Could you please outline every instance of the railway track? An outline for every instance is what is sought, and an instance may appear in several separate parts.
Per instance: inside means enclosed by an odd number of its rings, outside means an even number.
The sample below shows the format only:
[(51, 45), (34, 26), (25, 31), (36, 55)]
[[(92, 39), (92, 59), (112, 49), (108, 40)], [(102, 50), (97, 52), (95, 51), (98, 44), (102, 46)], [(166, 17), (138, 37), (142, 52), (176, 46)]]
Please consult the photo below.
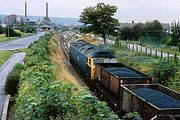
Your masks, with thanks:
[(68, 61), (70, 61), (69, 52), (69, 48), (67, 44), (68, 44), (68, 42), (72, 39), (72, 35), (71, 37), (67, 32), (66, 35), (67, 38), (66, 39), (63, 33), (60, 33), (58, 34), (59, 38), (60, 46), (64, 54)]
[[(60, 42), (59, 46), (61, 49), (67, 60), (70, 62), (69, 51), (68, 43), (72, 38), (72, 36), (68, 33), (63, 33), (59, 33), (59, 44)], [(89, 87), (92, 94), (92, 95), (96, 95), (94, 96), (98, 97), (99, 100), (103, 101), (105, 100), (108, 104), (109, 107), (115, 111), (116, 111), (116, 108), (112, 107), (114, 106), (110, 104), (112, 103), (108, 103), (111, 102), (106, 100), (104, 95), (98, 91), (98, 89), (94, 87), (95, 86), (91, 83), (87, 83), (87, 81), (85, 81), (87, 86)], [(64, 34), (67, 36), (65, 38)], [(81, 75), (82, 79), (84, 79), (83, 76), (82, 77)], [(75, 68), (76, 70), (78, 69), (76, 68)], [(80, 72), (79, 70), (78, 74)]]

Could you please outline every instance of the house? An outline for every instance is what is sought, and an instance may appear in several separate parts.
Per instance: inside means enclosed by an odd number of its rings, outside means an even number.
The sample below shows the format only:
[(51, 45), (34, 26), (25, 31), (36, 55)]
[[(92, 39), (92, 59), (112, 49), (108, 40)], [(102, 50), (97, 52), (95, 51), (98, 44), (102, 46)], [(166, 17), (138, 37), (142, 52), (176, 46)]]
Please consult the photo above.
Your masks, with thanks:
[(10, 15), (9, 15), (5, 17), (5, 24), (14, 26), (15, 25), (21, 22), (22, 22), (22, 17), (20, 16), (18, 16), (14, 14)]

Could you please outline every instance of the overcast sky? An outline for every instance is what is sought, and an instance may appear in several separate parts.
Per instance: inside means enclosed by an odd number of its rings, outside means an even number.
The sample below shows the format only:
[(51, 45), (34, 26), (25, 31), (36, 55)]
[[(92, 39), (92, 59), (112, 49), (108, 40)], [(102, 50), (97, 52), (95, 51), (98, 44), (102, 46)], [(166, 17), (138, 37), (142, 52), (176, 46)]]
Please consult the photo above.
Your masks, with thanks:
[(23, 15), (24, 13), (24, 2), (26, 1), (28, 4), (28, 15), (43, 16), (45, 15), (45, 3), (48, 2), (49, 4), (49, 16), (57, 17), (61, 17), (78, 18), (83, 9), (89, 6), (93, 6), (100, 2), (109, 3), (107, 4), (116, 5), (118, 8), (117, 12), (114, 16), (120, 20), (120, 22), (131, 22), (129, 21), (141, 22), (150, 21), (156, 19), (160, 20), (162, 22), (171, 22), (180, 20), (180, 0), (0, 0), (0, 14), (14, 14)]

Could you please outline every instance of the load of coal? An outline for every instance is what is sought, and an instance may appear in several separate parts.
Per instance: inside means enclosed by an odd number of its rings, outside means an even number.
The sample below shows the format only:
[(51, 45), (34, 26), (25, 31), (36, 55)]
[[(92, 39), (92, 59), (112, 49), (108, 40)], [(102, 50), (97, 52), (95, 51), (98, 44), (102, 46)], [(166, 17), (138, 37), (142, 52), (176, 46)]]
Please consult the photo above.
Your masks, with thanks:
[(138, 88), (131, 91), (133, 91), (133, 92), (147, 101), (160, 108), (180, 108), (180, 100), (174, 98), (160, 91), (154, 89), (146, 88)]
[(110, 72), (119, 77), (143, 77), (139, 74), (138, 74), (134, 71), (128, 68), (124, 67), (109, 67), (105, 69)]

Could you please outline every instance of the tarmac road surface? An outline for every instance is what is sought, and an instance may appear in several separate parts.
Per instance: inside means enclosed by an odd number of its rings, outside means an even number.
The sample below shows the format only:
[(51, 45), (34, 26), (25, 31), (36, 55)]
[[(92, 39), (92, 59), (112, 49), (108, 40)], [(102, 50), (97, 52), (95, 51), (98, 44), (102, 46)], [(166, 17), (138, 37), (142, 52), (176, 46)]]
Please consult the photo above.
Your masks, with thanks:
[(39, 39), (40, 36), (44, 36), (45, 32), (39, 32), (35, 35), (34, 35), (18, 39), (3, 43), (0, 43), (0, 50), (14, 50), (19, 49), (26, 48), (33, 42)]

